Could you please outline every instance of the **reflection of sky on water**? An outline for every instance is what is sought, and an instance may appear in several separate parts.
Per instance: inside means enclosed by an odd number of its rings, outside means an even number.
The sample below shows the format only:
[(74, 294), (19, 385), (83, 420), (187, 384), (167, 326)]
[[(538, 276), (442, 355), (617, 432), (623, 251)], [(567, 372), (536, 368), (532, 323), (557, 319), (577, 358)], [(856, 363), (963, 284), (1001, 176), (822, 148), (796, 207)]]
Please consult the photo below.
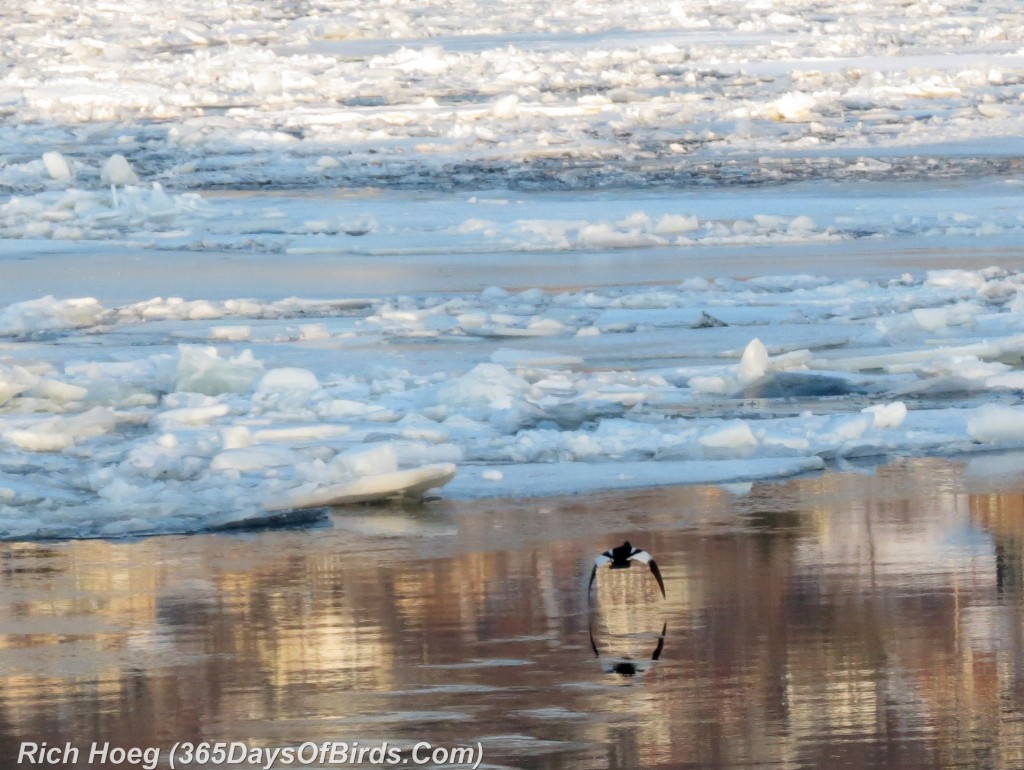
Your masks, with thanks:
[[(866, 474), (829, 474), (776, 485), (755, 485), (743, 496), (715, 488), (676, 488), (597, 498), (533, 501), (527, 508), (494, 500), (460, 507), (445, 503), (408, 512), (418, 523), (399, 536), (403, 511), (362, 509), (347, 527), (122, 542), (8, 543), (0, 547), (0, 755), (11, 763), (21, 740), (107, 740), (122, 746), (168, 746), (176, 740), (242, 740), (254, 746), (294, 745), (305, 740), (483, 742), (486, 762), (515, 767), (615, 768), (632, 766), (973, 768), (1018, 766), (1024, 738), (1024, 568), (1024, 493), (979, 493), (977, 478), (942, 460), (903, 460)], [(652, 553), (665, 576), (666, 600), (645, 568), (603, 572), (588, 603), (586, 582), (596, 554), (628, 537)], [(617, 663), (635, 666), (635, 674), (609, 673)]]

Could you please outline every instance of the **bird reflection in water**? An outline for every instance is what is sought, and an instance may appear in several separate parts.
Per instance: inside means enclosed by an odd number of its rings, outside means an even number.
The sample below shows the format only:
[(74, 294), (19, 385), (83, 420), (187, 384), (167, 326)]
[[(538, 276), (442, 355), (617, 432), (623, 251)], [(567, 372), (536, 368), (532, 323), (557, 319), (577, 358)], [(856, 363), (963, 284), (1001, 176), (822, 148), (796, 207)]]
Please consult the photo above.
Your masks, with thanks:
[(601, 664), (603, 671), (608, 674), (617, 674), (625, 678), (629, 678), (646, 673), (661, 656), (663, 651), (667, 632), (667, 622), (665, 622), (658, 637), (656, 646), (649, 660), (643, 658), (639, 659), (627, 656), (602, 658), (597, 642), (594, 635), (592, 625), (588, 626), (591, 648)]

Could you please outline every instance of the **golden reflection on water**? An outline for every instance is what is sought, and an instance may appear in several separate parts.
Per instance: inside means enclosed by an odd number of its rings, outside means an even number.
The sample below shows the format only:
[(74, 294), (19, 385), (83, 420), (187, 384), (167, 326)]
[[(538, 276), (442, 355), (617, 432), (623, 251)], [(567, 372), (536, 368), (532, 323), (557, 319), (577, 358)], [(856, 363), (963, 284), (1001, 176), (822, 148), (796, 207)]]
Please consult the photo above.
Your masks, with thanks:
[[(516, 502), (439, 503), (408, 511), (361, 509), (335, 513), (332, 527), (235, 535), (0, 545), (0, 767), (13, 767), (21, 741), (167, 748), (178, 740), (243, 741), (249, 746), (294, 746), (306, 741), (453, 745), (481, 741), (488, 766), (560, 768), (692, 767), (1013, 768), (1024, 766), (1024, 492), (967, 492), (961, 465), (941, 460), (905, 460), (866, 473), (833, 473), (730, 492), (718, 487), (665, 489), (589, 498)], [(586, 587), (594, 555), (628, 538), (656, 556), (669, 594), (663, 601), (647, 568), (602, 572), (590, 602)]]

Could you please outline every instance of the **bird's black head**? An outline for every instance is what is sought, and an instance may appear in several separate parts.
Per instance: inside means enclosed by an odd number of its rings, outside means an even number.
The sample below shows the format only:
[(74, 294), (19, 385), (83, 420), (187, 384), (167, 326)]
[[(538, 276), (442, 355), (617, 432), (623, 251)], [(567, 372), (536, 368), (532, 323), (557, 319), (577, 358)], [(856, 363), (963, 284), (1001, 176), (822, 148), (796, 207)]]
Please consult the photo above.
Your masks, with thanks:
[(610, 565), (613, 569), (628, 568), (631, 564), (629, 558), (633, 551), (633, 547), (629, 541), (625, 541), (621, 546), (616, 547), (611, 550), (612, 564)]

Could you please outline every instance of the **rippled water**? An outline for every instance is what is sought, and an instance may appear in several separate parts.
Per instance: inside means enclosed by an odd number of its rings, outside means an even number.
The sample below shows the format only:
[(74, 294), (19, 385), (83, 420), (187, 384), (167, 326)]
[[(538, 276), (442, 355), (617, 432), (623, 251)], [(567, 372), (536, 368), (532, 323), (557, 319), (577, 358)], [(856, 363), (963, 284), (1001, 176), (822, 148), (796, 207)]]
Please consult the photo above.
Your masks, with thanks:
[[(693, 487), (564, 500), (431, 503), (417, 509), (360, 508), (334, 514), (330, 527), (236, 535), (0, 545), (0, 767), (14, 767), (22, 740), (81, 747), (80, 761), (54, 767), (115, 767), (85, 762), (90, 743), (161, 748), (163, 763), (175, 741), (237, 741), (252, 749), (338, 740), (374, 748), (384, 741), (408, 753), (418, 740), (445, 747), (481, 743), (484, 767), (561, 768), (1015, 768), (1024, 764), (1023, 494), (1012, 473), (993, 479), (985, 458), (964, 463), (909, 459), (878, 468), (741, 488)], [(655, 555), (669, 594), (664, 602), (647, 570), (600, 571), (591, 604), (586, 585), (595, 554), (628, 538)]]

